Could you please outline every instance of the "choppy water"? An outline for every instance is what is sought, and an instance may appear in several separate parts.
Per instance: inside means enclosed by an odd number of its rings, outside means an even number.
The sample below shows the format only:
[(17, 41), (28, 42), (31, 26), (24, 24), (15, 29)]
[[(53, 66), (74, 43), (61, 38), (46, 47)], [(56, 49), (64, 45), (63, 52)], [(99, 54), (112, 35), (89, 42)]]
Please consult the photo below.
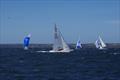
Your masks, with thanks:
[(0, 80), (120, 80), (120, 49), (111, 49), (113, 48), (103, 51), (102, 51), (92, 48), (94, 49), (87, 49), (77, 50), (73, 52), (65, 54), (51, 53), (38, 53), (35, 51), (40, 50), (39, 48), (35, 49), (35, 48), (28, 50), (30, 51), (25, 51), (21, 48), (0, 48)]

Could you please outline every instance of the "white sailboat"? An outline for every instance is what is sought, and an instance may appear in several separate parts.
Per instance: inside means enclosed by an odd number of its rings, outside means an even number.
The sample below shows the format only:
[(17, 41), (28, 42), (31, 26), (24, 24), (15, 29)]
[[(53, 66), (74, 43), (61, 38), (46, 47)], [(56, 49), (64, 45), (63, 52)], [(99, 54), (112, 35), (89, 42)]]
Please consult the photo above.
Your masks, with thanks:
[(106, 48), (106, 44), (105, 44), (100, 36), (99, 37), (98, 41), (97, 39), (95, 43), (96, 48), (101, 49), (105, 49)]
[(54, 39), (53, 50), (48, 51), (51, 52), (71, 52), (72, 51), (67, 44), (64, 39), (61, 33), (57, 27), (56, 28), (56, 24), (55, 23), (54, 34)]
[(80, 40), (78, 40), (76, 44), (76, 49), (78, 49), (82, 48), (82, 46)]

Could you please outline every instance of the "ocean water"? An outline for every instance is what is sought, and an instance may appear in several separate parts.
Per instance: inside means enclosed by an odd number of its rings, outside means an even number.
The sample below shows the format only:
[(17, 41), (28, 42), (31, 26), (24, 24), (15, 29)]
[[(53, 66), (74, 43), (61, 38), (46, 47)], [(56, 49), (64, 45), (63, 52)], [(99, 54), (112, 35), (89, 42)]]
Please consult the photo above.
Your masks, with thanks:
[(0, 51), (0, 80), (120, 80), (120, 48), (112, 48), (105, 50), (98, 50), (94, 48), (87, 48), (79, 50), (76, 50), (70, 53), (45, 53), (35, 52), (38, 50), (43, 50), (40, 48), (32, 48), (27, 51), (26, 51), (21, 48), (2, 48), (1, 46)]

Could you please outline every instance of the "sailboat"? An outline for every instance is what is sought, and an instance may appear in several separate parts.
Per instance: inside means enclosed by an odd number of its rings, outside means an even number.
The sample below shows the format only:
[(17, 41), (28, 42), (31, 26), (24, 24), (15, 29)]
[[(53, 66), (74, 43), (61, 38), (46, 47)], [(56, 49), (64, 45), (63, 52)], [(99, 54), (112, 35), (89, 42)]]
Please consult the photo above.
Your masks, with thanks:
[(82, 46), (80, 40), (78, 40), (76, 44), (76, 49), (78, 49), (82, 48)]
[(30, 39), (31, 35), (30, 34), (24, 38), (24, 50), (28, 50), (29, 46)]
[(105, 44), (100, 36), (99, 37), (98, 41), (97, 39), (95, 43), (96, 48), (100, 49), (101, 50), (106, 48), (106, 44)]
[(72, 51), (67, 44), (64, 39), (61, 33), (57, 27), (55, 23), (54, 32), (54, 40), (53, 49), (48, 52), (71, 52)]

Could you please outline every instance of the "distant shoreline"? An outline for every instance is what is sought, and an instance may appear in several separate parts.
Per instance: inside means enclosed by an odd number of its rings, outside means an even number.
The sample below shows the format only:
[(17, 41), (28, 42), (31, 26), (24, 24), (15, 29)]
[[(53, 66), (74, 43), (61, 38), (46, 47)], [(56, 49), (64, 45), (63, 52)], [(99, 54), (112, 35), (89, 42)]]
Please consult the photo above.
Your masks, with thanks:
[[(0, 48), (23, 48), (23, 44), (0, 44)], [(30, 48), (40, 48), (41, 46), (46, 47), (52, 47), (52, 44), (30, 44)], [(120, 43), (107, 43), (107, 47), (110, 48), (120, 48)], [(83, 48), (95, 48), (95, 47), (94, 43), (90, 43), (86, 44), (82, 44)], [(72, 48), (76, 48), (75, 47), (76, 44), (70, 44), (68, 45)]]

